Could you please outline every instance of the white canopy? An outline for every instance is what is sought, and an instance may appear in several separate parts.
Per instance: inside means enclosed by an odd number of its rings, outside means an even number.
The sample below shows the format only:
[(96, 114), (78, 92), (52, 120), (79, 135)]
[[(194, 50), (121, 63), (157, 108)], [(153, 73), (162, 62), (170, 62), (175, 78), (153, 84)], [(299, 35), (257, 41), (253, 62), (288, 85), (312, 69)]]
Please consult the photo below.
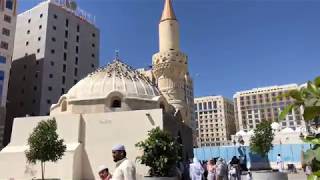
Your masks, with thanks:
[(273, 122), (271, 125), (272, 129), (274, 130), (278, 130), (280, 128), (280, 124), (276, 122)]
[(242, 130), (241, 130), (237, 132), (236, 135), (237, 136), (244, 136), (248, 134), (244, 131)]
[(291, 133), (295, 132), (292, 128), (286, 127), (288, 128), (284, 128), (282, 131), (281, 129), (281, 133)]

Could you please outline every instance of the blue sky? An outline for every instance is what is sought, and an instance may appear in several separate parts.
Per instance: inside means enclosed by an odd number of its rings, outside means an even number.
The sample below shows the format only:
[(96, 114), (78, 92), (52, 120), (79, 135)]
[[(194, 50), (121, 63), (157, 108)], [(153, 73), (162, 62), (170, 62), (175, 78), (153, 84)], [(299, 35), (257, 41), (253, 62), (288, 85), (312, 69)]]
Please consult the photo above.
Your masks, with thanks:
[[(179, 0), (174, 0), (174, 9), (180, 24), (181, 48), (189, 57), (189, 70), (194, 80), (195, 96), (212, 95), (223, 95), (230, 98), (237, 91), (249, 89), (257, 87), (293, 83), (299, 84), (311, 79), (320, 74), (320, 1), (315, 0)], [(100, 64), (104, 65), (114, 57), (114, 51), (119, 48), (121, 59), (136, 68), (150, 66), (152, 55), (158, 51), (158, 24), (163, 8), (163, 0), (78, 0), (79, 7), (96, 16), (96, 23), (100, 30)], [(19, 0), (19, 13), (26, 10), (37, 4), (40, 0)]]

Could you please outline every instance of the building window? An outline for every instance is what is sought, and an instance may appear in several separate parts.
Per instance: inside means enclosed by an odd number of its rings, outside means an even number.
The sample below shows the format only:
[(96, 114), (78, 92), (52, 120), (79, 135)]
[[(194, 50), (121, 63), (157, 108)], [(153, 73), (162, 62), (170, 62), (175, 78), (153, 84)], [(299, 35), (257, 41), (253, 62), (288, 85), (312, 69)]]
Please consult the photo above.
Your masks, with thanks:
[(63, 71), (65, 74), (66, 70), (66, 64), (63, 64)]
[(2, 29), (2, 34), (8, 36), (10, 36), (10, 30), (5, 28)]
[(44, 17), (43, 16), (42, 12), (40, 15), (40, 18)]
[(48, 91), (52, 91), (52, 87), (50, 85), (48, 88)]
[(79, 42), (79, 36), (77, 34), (76, 38), (76, 42)]
[(40, 53), (40, 49), (37, 49), (37, 53)]
[(67, 19), (66, 19), (66, 23), (65, 24), (67, 28), (69, 24), (69, 20)]
[(53, 74), (49, 74), (49, 78), (53, 78)]
[(65, 76), (62, 76), (62, 84), (65, 84)]
[(67, 55), (65, 51), (63, 57), (64, 61), (68, 60), (67, 59)]
[(51, 66), (54, 66), (54, 62), (52, 61), (50, 62)]
[(68, 44), (66, 40), (64, 43), (64, 49), (67, 49)]
[(27, 47), (29, 45), (29, 41), (26, 41), (25, 45), (26, 44)]
[(76, 54), (80, 53), (79, 52), (79, 48), (80, 47), (76, 46)]
[(31, 23), (31, 19), (28, 19), (28, 23)]
[(11, 23), (11, 16), (5, 15), (4, 16), (4, 21), (8, 23)]
[(6, 62), (6, 58), (5, 57), (0, 55), (0, 64), (5, 64)]
[(95, 68), (95, 65), (93, 64), (90, 65), (92, 66), (90, 67)]
[(65, 94), (65, 89), (63, 87), (61, 90), (61, 95), (64, 94)]
[(6, 8), (12, 10), (13, 8), (13, 0), (7, 0), (6, 3)]
[(55, 54), (55, 50), (53, 49), (51, 49), (51, 54)]
[(76, 67), (74, 70), (74, 76), (77, 76), (78, 75), (78, 71)]
[(27, 34), (30, 34), (30, 30), (27, 30)]
[(77, 28), (77, 32), (80, 32), (80, 25), (78, 23)]
[(9, 44), (7, 42), (1, 41), (0, 48), (8, 50), (9, 46)]
[(52, 41), (55, 42), (57, 40), (53, 37), (52, 36)]
[(96, 36), (95, 33), (92, 33), (92, 37), (95, 37)]
[(47, 104), (51, 104), (51, 100), (49, 99), (47, 99)]
[(34, 86), (33, 89), (35, 91), (37, 91), (37, 86)]
[(59, 17), (55, 14), (53, 15), (54, 19), (57, 19)]
[(53, 30), (56, 30), (56, 26), (53, 26)]
[(78, 65), (78, 57), (75, 57), (75, 65)]
[(68, 38), (68, 31), (66, 29), (65, 34), (65, 38)]
[(92, 45), (93, 49), (95, 46), (95, 44), (93, 42)]
[(75, 84), (79, 81), (75, 79), (74, 81), (74, 85)]
[(95, 54), (90, 55), (93, 57), (91, 58), (95, 58)]
[(38, 41), (41, 41), (41, 37), (38, 37)]

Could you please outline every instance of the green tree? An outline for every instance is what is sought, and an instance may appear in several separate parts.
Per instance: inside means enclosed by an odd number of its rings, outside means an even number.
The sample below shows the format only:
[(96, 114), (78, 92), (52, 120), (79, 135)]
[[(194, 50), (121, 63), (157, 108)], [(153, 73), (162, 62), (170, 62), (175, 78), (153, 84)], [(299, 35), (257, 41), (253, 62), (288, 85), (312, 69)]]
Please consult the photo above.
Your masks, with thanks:
[(250, 148), (254, 153), (258, 154), (264, 158), (273, 147), (272, 142), (274, 138), (274, 134), (272, 129), (271, 126), (271, 122), (269, 121), (262, 121), (261, 123), (257, 125), (257, 126), (254, 130), (254, 134), (251, 138), (250, 141)]
[(45, 162), (49, 161), (54, 162), (55, 162), (62, 158), (66, 149), (66, 145), (64, 145), (64, 140), (62, 139), (57, 139), (59, 138), (57, 133), (56, 132), (57, 128), (57, 124), (55, 119), (54, 118), (52, 119), (44, 120), (38, 123), (38, 125), (36, 126), (31, 134), (28, 139), (29, 150), (25, 152), (27, 160), (31, 163), (35, 163), (40, 160), (41, 164), (42, 180), (44, 180), (44, 176)]
[(301, 107), (304, 109), (303, 114), (304, 120), (306, 123), (308, 131), (308, 135), (305, 137), (303, 137), (304, 142), (308, 143), (313, 144), (312, 148), (308, 150), (304, 153), (304, 164), (311, 164), (312, 166), (313, 175), (307, 178), (314, 179), (320, 179), (320, 140), (319, 136), (314, 135), (309, 132), (309, 127), (311, 122), (315, 122), (319, 119), (320, 113), (320, 76), (311, 81), (307, 81), (307, 85), (297, 90), (290, 91), (286, 94), (282, 95), (290, 97), (294, 99), (294, 103), (284, 108), (284, 110), (280, 113), (279, 118), (281, 120), (285, 119), (289, 112), (290, 112), (294, 109), (297, 109)]
[(148, 132), (148, 138), (145, 140), (137, 143), (136, 146), (143, 150), (143, 155), (137, 158), (141, 161), (141, 164), (144, 164), (150, 168), (149, 172), (150, 176), (161, 177), (165, 177), (174, 176), (173, 171), (176, 165), (181, 158), (180, 154), (182, 150), (182, 146), (168, 133), (164, 131), (158, 127)]

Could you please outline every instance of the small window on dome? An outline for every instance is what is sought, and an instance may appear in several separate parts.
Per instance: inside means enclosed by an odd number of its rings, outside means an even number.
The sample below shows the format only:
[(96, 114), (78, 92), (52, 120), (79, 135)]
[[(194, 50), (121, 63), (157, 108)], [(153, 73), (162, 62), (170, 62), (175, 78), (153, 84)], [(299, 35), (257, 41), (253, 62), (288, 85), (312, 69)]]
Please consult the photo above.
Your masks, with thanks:
[(121, 100), (117, 99), (115, 100), (113, 100), (111, 106), (113, 108), (120, 108), (121, 106)]

